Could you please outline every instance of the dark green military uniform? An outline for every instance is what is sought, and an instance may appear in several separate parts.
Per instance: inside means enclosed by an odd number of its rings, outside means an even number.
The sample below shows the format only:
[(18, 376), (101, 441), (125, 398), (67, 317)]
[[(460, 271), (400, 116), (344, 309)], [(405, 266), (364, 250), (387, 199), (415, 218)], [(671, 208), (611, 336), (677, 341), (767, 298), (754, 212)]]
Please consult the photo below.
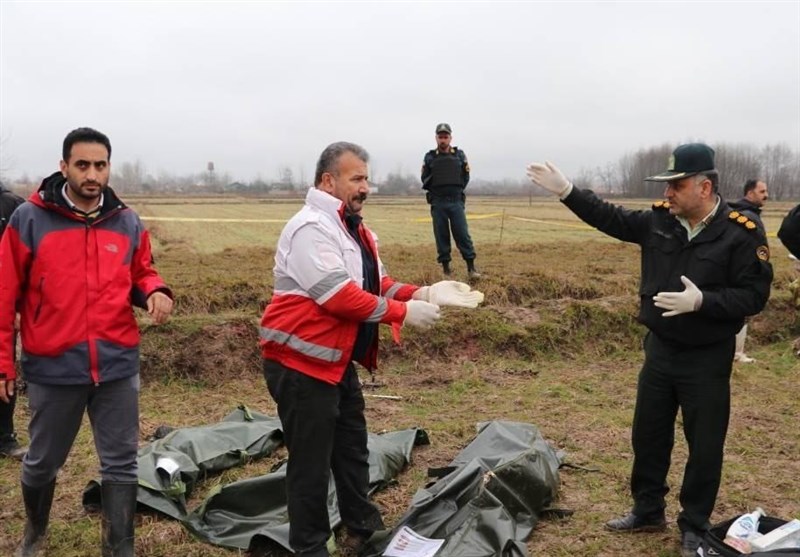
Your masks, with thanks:
[(470, 269), (476, 256), (474, 246), (469, 233), (465, 212), (465, 189), (469, 181), (470, 171), (466, 155), (462, 150), (452, 146), (447, 152), (441, 152), (437, 149), (429, 150), (424, 157), (421, 178), (428, 202), (431, 206), (431, 215), (438, 256), (436, 260), (447, 268), (451, 259), (451, 233), (458, 249)]

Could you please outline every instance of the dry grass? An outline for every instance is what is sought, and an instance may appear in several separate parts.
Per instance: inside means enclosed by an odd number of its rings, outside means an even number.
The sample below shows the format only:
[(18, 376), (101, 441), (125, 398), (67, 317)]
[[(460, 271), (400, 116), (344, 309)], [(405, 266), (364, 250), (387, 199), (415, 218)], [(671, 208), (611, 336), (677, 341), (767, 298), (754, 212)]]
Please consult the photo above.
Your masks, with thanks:
[[(395, 346), (383, 335), (381, 369), (374, 379), (365, 373), (366, 393), (402, 396), (399, 401), (367, 397), (367, 418), (373, 432), (419, 426), (428, 432), (432, 445), (415, 450), (413, 462), (393, 486), (375, 496), (389, 525), (403, 514), (414, 492), (426, 482), (426, 468), (446, 465), (474, 436), (476, 422), (497, 418), (535, 423), (554, 446), (566, 450), (569, 462), (597, 471), (563, 470), (559, 506), (576, 511), (570, 519), (541, 521), (528, 544), (532, 556), (678, 556), (676, 527), (663, 534), (623, 536), (603, 532), (602, 523), (629, 508), (628, 479), (631, 461), (629, 438), (643, 330), (635, 321), (639, 249), (603, 238), (599, 233), (537, 224), (516, 241), (506, 228), (504, 242), (478, 241), (479, 263), (487, 275), (479, 284), (487, 303), (476, 312), (446, 310), (444, 320), (428, 333), (405, 330), (402, 346)], [(153, 232), (160, 238), (156, 261), (178, 295), (176, 317), (166, 328), (153, 328), (144, 319), (141, 443), (160, 425), (188, 426), (218, 421), (240, 403), (274, 416), (275, 410), (261, 377), (256, 340), (256, 322), (270, 294), (273, 237), (222, 250), (198, 247), (205, 237), (181, 237), (159, 223)], [(735, 365), (732, 381), (733, 407), (722, 487), (713, 520), (721, 520), (758, 505), (777, 517), (800, 516), (800, 429), (796, 390), (800, 361), (791, 354), (791, 338), (800, 334), (786, 286), (792, 277), (784, 249), (773, 241), (776, 281), (768, 309), (752, 321), (748, 351), (759, 363)], [(88, 422), (80, 433), (66, 466), (61, 470), (53, 512), (51, 554), (71, 557), (98, 554), (99, 518), (85, 515), (80, 504), (83, 487), (98, 471)], [(178, 523), (158, 516), (138, 516), (137, 553), (143, 556), (218, 556), (239, 554), (196, 541)], [(388, 221), (373, 224), (383, 239), (383, 258), (395, 276), (409, 282), (430, 283), (440, 278), (429, 236), (426, 244), (408, 245), (400, 233), (406, 222), (394, 230)], [(24, 517), (18, 485), (20, 464), (2, 459), (0, 463), (0, 554), (7, 555), (22, 532)], [(266, 472), (284, 454), (282, 450), (272, 457), (200, 482), (188, 507), (194, 508), (213, 486)], [(670, 478), (669, 519), (678, 513), (676, 495), (685, 458), (685, 442), (676, 445)], [(571, 216), (557, 204), (546, 201), (530, 213), (569, 224)], [(397, 203), (373, 207), (377, 217), (421, 210)], [(503, 208), (525, 217), (528, 207), (488, 199), (485, 212)], [(17, 423), (23, 441), (28, 417), (24, 396), (18, 408)], [(164, 205), (147, 209), (165, 211), (174, 206)], [(287, 555), (277, 549), (267, 555)]]

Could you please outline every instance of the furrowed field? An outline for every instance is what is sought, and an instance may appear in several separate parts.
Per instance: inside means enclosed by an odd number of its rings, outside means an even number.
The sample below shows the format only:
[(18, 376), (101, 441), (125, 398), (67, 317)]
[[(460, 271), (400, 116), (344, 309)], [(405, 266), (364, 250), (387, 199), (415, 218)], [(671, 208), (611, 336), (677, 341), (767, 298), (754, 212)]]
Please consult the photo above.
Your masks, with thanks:
[[(636, 323), (639, 247), (615, 241), (584, 225), (559, 203), (549, 199), (469, 198), (468, 215), (483, 277), (475, 286), (486, 294), (485, 304), (476, 311), (445, 309), (441, 323), (425, 333), (404, 328), (402, 345), (393, 345), (387, 330), (382, 333), (380, 369), (374, 377), (363, 371), (367, 394), (400, 396), (401, 401), (367, 397), (367, 415), (371, 432), (419, 426), (428, 432), (432, 445), (415, 449), (412, 462), (395, 484), (375, 496), (389, 526), (403, 514), (416, 490), (427, 482), (427, 468), (445, 466), (474, 436), (476, 422), (500, 418), (536, 424), (552, 445), (567, 452), (567, 462), (586, 469), (563, 469), (558, 507), (575, 510), (572, 518), (541, 521), (527, 545), (532, 556), (678, 556), (679, 533), (674, 523), (686, 448), (678, 421), (667, 518), (673, 522), (667, 533), (626, 535), (605, 533), (602, 523), (630, 509), (628, 479), (632, 458), (629, 438), (644, 329)], [(301, 207), (302, 200), (223, 198), (128, 198), (151, 230), (157, 266), (176, 293), (176, 310), (170, 324), (156, 329), (143, 314), (141, 444), (145, 444), (159, 425), (194, 426), (218, 421), (240, 404), (274, 416), (276, 411), (262, 379), (257, 340), (257, 322), (271, 294), (274, 246), (284, 222)], [(769, 203), (765, 215), (775, 272), (772, 297), (765, 311), (751, 320), (747, 351), (758, 362), (733, 365), (732, 413), (721, 492), (712, 521), (720, 521), (760, 505), (769, 515), (800, 518), (800, 405), (798, 401), (799, 359), (793, 355), (791, 342), (800, 332), (788, 285), (795, 277), (785, 249), (773, 235), (791, 203)], [(369, 199), (364, 218), (380, 237), (383, 261), (394, 278), (424, 285), (440, 280), (427, 205), (422, 199)], [(59, 478), (52, 514), (48, 554), (62, 557), (99, 555), (99, 517), (83, 513), (81, 491), (98, 473), (88, 419)], [(156, 515), (140, 514), (137, 519), (137, 554), (143, 556), (221, 556), (241, 554), (196, 541), (179, 523)], [(0, 459), (0, 555), (10, 555), (25, 523), (17, 462)], [(201, 481), (188, 507), (192, 510), (215, 486), (266, 473), (286, 455), (283, 448), (273, 456)], [(27, 441), (27, 400), (23, 394), (18, 404), (17, 424), (22, 440)], [(465, 267), (454, 250), (455, 280), (467, 280)], [(252, 555), (284, 556), (285, 551), (262, 547)], [(631, 208), (648, 208), (649, 200), (624, 201)]]

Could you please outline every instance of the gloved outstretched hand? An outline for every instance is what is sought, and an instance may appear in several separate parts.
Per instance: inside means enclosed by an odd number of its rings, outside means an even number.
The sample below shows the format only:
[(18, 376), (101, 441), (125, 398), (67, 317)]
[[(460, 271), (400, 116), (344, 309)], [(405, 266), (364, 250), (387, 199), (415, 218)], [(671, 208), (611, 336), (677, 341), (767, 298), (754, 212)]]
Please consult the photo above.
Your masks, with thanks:
[(406, 315), (403, 324), (425, 329), (431, 327), (440, 317), (440, 307), (426, 301), (412, 299), (406, 303)]
[(533, 183), (560, 197), (564, 197), (571, 190), (572, 185), (556, 166), (547, 161), (543, 164), (539, 163), (532, 163), (527, 166), (526, 174)]
[(468, 284), (462, 282), (446, 280), (448, 281), (440, 281), (430, 286), (422, 287), (413, 294), (412, 298), (416, 300), (423, 300), (439, 306), (449, 306), (475, 309), (484, 299), (483, 293), (472, 289)]
[(689, 279), (685, 276), (681, 276), (681, 280), (686, 288), (681, 292), (659, 292), (653, 298), (655, 306), (667, 310), (662, 316), (665, 317), (670, 317), (686, 313), (697, 311), (700, 307), (702, 303), (703, 297), (701, 290)]

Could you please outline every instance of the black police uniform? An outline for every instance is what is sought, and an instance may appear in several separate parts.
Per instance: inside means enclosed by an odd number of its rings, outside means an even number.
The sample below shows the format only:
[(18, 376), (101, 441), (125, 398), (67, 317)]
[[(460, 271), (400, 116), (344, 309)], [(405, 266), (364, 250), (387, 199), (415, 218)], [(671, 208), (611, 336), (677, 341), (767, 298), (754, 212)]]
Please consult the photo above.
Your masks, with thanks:
[(473, 243), (469, 233), (465, 212), (465, 189), (470, 179), (470, 168), (465, 153), (457, 147), (450, 147), (448, 151), (441, 152), (436, 148), (425, 153), (421, 177), (427, 200), (431, 207), (431, 214), (438, 256), (436, 260), (447, 268), (451, 259), (451, 249), (450, 234), (451, 230), (458, 249), (470, 270), (474, 270), (473, 263), (476, 255)]
[(778, 237), (787, 249), (796, 257), (800, 258), (800, 203), (784, 217), (778, 233)]
[(746, 216), (752, 220), (763, 230), (765, 230), (761, 217), (762, 207), (753, 203), (746, 198), (742, 198), (737, 201), (729, 202), (729, 206), (734, 210)]
[[(766, 305), (773, 276), (766, 239), (759, 227), (748, 218), (730, 209), (722, 199), (706, 228), (690, 241), (686, 230), (669, 211), (669, 202), (658, 201), (651, 210), (633, 211), (602, 201), (590, 191), (574, 188), (563, 201), (580, 219), (612, 237), (641, 245), (640, 322), (650, 329), (644, 341), (645, 360), (638, 379), (638, 389), (632, 433), (632, 443), (635, 455), (631, 478), (631, 488), (634, 501), (633, 514), (646, 520), (656, 521), (663, 516), (668, 488), (666, 481), (674, 439), (674, 424), (678, 409), (682, 412), (684, 433), (689, 450), (680, 497), (682, 509), (677, 522), (682, 532), (707, 530), (720, 483), (724, 443), (728, 427), (730, 406), (730, 381), (735, 335), (742, 327), (745, 316), (757, 314)], [(660, 292), (679, 292), (686, 289), (679, 278), (685, 274), (703, 293), (702, 305), (697, 311), (663, 318), (663, 310), (654, 305), (653, 296)]]

